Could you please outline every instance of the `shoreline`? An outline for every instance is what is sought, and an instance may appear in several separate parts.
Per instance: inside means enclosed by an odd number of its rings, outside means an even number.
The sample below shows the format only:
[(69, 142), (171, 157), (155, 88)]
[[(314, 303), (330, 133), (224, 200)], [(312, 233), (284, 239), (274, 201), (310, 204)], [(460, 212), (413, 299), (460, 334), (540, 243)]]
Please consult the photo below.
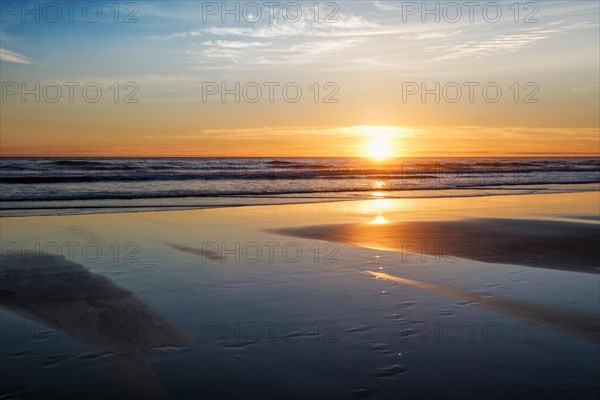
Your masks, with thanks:
[[(442, 194), (437, 196), (433, 195), (427, 196), (407, 196), (403, 197), (395, 196), (373, 196), (369, 198), (330, 198), (326, 196), (313, 197), (309, 196), (266, 195), (262, 196), (223, 196), (203, 197), (211, 199), (252, 199), (269, 200), (278, 199), (285, 200), (290, 198), (302, 200), (278, 203), (230, 204), (187, 206), (183, 205), (131, 205), (100, 207), (91, 205), (87, 206), (36, 207), (29, 207), (6, 209), (0, 209), (0, 213), (0, 218), (14, 218), (48, 216), (102, 215), (113, 214), (130, 214), (161, 212), (195, 211), (213, 209), (223, 209), (247, 207), (279, 206), (335, 203), (376, 200), (433, 199), (470, 198), (555, 194), (600, 192), (600, 188), (597, 183), (558, 183), (553, 185), (564, 186), (568, 185), (579, 186), (571, 190), (563, 190), (544, 187), (537, 187), (541, 185), (523, 185), (519, 188), (508, 185), (468, 187), (445, 189), (376, 190), (362, 191), (357, 193), (372, 193), (414, 192), (418, 193), (429, 192)], [(56, 213), (34, 213), (46, 210), (95, 210), (90, 212)], [(174, 198), (164, 197), (166, 198), (138, 199), (107, 199), (107, 201), (122, 201), (173, 200)], [(21, 210), (31, 211), (31, 214), (1, 215), (5, 211), (14, 212)], [(470, 191), (476, 192), (470, 195), (452, 195), (452, 192)], [(488, 191), (501, 191), (505, 190), (509, 193), (476, 193)], [(72, 200), (72, 202), (86, 202), (99, 200)], [(54, 200), (58, 202), (70, 202), (67, 200)], [(353, 194), (358, 192), (334, 192)], [(30, 200), (29, 202), (38, 202), (38, 200)], [(178, 199), (187, 199), (191, 198), (183, 197)], [(116, 211), (123, 208), (123, 211)], [(518, 193), (513, 191), (523, 191)]]

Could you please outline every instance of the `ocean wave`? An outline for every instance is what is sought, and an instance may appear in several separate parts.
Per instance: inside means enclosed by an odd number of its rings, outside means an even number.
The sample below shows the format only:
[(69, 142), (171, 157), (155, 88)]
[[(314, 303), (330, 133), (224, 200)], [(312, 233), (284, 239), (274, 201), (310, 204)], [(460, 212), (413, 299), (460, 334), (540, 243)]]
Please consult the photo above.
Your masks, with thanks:
[(205, 198), (223, 196), (250, 196), (260, 197), (297, 194), (301, 196), (330, 195), (343, 192), (356, 194), (373, 191), (426, 190), (438, 190), (511, 185), (600, 183), (600, 158), (559, 158), (555, 159), (533, 158), (482, 158), (478, 159), (458, 158), (388, 160), (380, 162), (364, 159), (336, 158), (112, 158), (93, 159), (79, 158), (68, 159), (46, 158), (0, 158), (0, 201), (6, 202), (152, 199), (159, 198)]
[(260, 169), (255, 166), (239, 166), (223, 168), (214, 165), (197, 167), (187, 165), (183, 168), (171, 168), (156, 166), (138, 166), (132, 165), (122, 166), (106, 165), (102, 167), (92, 167), (90, 171), (78, 170), (50, 170), (46, 171), (21, 169), (3, 170), (0, 176), (0, 184), (27, 184), (74, 183), (150, 181), (162, 182), (166, 181), (251, 180), (345, 179), (424, 179), (474, 177), (487, 177), (491, 179), (510, 175), (519, 176), (546, 174), (556, 175), (574, 173), (591, 176), (600, 180), (600, 165), (580, 164), (573, 163), (569, 165), (560, 164), (539, 166), (523, 165), (504, 165), (500, 167), (486, 163), (480, 165), (474, 163), (469, 165), (436, 167), (415, 165), (398, 168), (380, 168), (334, 166), (325, 168), (323, 164), (316, 164), (309, 167), (301, 167), (296, 164), (290, 164), (283, 168)]
[[(25, 195), (15, 194), (2, 194), (0, 198), (2, 202), (53, 201), (94, 200), (120, 200), (153, 199), (198, 198), (229, 197), (257, 197), (288, 195), (323, 195), (339, 193), (359, 193), (416, 191), (423, 190), (448, 190), (483, 189), (497, 187), (544, 185), (595, 184), (598, 180), (588, 180), (582, 179), (575, 182), (548, 181), (508, 182), (488, 182), (482, 181), (466, 183), (427, 185), (399, 185), (379, 188), (367, 187), (356, 187), (340, 185), (333, 187), (312, 187), (300, 188), (291, 186), (286, 188), (279, 187), (275, 188), (241, 189), (227, 190), (216, 187), (212, 189), (160, 190), (128, 190), (106, 192), (94, 191), (61, 192), (50, 194), (43, 192), (29, 193)], [(7, 204), (0, 204), (1, 209)]]

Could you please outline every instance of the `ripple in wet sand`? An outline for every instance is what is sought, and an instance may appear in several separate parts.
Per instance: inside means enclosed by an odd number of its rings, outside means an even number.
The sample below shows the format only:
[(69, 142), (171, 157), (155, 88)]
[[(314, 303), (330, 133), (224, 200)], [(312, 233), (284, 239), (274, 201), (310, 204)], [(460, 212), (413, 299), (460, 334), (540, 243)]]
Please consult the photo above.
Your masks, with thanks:
[(373, 393), (368, 390), (369, 389), (363, 388), (358, 388), (354, 393), (353, 397), (356, 399), (367, 399), (371, 397), (372, 397)]
[(418, 303), (414, 302), (406, 301), (407, 302), (402, 302), (398, 307), (402, 309), (408, 308), (412, 307)]
[(408, 328), (401, 331), (400, 334), (401, 337), (404, 338), (416, 335), (418, 332), (417, 330), (410, 328)]
[(374, 326), (364, 326), (360, 327), (356, 327), (347, 329), (344, 331), (342, 332), (349, 333), (359, 333), (367, 331), (374, 328)]
[(387, 366), (379, 369), (379, 372), (374, 376), (379, 377), (392, 377), (396, 375), (401, 374), (407, 371), (408, 369), (407, 367), (397, 364), (392, 364), (394, 365)]
[(375, 343), (371, 345), (371, 349), (373, 350), (387, 354), (389, 354), (391, 351), (392, 344), (383, 343), (379, 342), (380, 343)]
[(455, 312), (447, 310), (446, 311), (442, 311), (438, 312), (438, 316), (443, 317), (452, 317), (456, 315)]

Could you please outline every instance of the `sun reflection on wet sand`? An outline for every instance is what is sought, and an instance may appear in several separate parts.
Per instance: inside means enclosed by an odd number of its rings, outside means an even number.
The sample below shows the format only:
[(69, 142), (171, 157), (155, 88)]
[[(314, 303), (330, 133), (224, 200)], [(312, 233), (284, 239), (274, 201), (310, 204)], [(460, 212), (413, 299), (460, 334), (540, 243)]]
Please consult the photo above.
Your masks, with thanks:
[(538, 324), (544, 328), (564, 333), (599, 345), (600, 319), (597, 313), (573, 308), (544, 304), (498, 296), (488, 297), (465, 291), (459, 288), (395, 276), (380, 272), (365, 271), (375, 278), (408, 285), (473, 302), (480, 306), (524, 321)]

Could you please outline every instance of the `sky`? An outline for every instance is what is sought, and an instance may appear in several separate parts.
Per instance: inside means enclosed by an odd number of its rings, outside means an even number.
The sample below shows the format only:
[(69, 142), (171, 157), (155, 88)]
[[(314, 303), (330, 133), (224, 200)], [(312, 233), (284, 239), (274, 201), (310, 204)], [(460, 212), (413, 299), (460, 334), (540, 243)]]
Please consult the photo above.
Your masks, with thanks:
[(145, 1), (131, 2), (2, 2), (0, 13), (0, 76), (2, 84), (0, 156), (234, 156), (238, 157), (371, 156), (416, 157), (567, 156), (600, 155), (600, 103), (599, 2), (593, 0), (521, 2), (420, 2), (356, 1), (242, 2)]

